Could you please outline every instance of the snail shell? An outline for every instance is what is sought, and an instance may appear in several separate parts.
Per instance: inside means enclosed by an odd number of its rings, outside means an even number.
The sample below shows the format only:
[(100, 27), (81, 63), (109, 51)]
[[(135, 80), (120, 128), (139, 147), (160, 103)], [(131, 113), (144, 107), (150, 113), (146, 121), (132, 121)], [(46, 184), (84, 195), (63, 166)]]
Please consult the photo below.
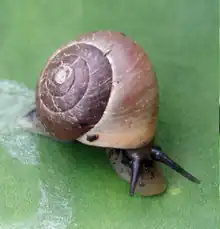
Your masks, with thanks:
[[(41, 74), (40, 78), (37, 85), (36, 96), (36, 110), (40, 120), (46, 131), (51, 135), (61, 140), (77, 140), (85, 144), (111, 148), (136, 148), (141, 147), (147, 144), (151, 141), (155, 134), (157, 124), (158, 106), (158, 91), (156, 79), (152, 64), (144, 50), (138, 44), (122, 33), (110, 31), (99, 31), (84, 35), (60, 48), (49, 59)], [(92, 141), (88, 140), (88, 136), (94, 136), (98, 136)]]

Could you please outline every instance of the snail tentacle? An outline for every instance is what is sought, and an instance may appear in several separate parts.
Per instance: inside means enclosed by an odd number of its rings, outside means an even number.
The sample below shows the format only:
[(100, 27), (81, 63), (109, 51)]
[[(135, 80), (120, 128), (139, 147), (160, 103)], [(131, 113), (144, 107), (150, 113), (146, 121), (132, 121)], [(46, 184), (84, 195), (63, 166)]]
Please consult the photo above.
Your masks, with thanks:
[(138, 158), (137, 158), (133, 160), (132, 163), (131, 168), (132, 172), (131, 176), (130, 189), (130, 196), (133, 196), (135, 191), (136, 186), (140, 176), (141, 166), (141, 160)]
[(195, 183), (200, 184), (200, 181), (195, 177), (184, 169), (178, 164), (171, 159), (163, 152), (162, 151), (161, 147), (157, 146), (152, 146), (148, 145), (148, 147), (142, 149), (130, 150), (121, 150), (123, 157), (122, 163), (126, 164), (126, 166), (129, 166), (131, 170), (130, 189), (130, 196), (133, 196), (137, 185), (138, 181), (141, 181), (141, 177), (143, 176), (145, 172), (151, 173), (153, 180), (154, 174), (154, 170), (150, 171), (152, 167), (152, 163), (156, 162), (160, 162), (168, 166), (189, 180)]
[(156, 147), (152, 147), (151, 152), (151, 156), (154, 161), (157, 161), (162, 163), (168, 166), (180, 174), (185, 177), (189, 180), (195, 183), (200, 184), (201, 182), (194, 176), (188, 172), (178, 164), (166, 155), (161, 149)]

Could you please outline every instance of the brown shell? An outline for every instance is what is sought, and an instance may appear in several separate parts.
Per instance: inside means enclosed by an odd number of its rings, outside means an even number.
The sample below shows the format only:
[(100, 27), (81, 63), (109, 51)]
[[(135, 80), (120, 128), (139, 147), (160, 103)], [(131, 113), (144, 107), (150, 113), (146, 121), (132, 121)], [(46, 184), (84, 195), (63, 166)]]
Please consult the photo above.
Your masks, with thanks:
[[(48, 61), (42, 73), (38, 84), (36, 98), (37, 111), (39, 115), (41, 122), (49, 133), (60, 139), (68, 140), (75, 139), (85, 144), (103, 147), (126, 148), (138, 148), (148, 143), (154, 137), (156, 129), (158, 109), (158, 94), (157, 81), (154, 73), (152, 64), (144, 50), (134, 41), (120, 32), (106, 31), (99, 31), (84, 35), (57, 50), (54, 54)], [(97, 136), (91, 142), (88, 136)]]

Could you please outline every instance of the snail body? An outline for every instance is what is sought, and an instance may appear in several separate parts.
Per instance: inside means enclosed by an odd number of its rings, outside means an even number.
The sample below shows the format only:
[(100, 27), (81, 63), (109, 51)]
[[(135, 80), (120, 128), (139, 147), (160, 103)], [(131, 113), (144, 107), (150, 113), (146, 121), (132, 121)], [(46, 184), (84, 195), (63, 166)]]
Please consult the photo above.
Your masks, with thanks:
[[(144, 178), (147, 170), (150, 166), (155, 172), (157, 169), (154, 163), (148, 163), (158, 161), (168, 165), (181, 174), (194, 182), (200, 183), (197, 179), (187, 172), (163, 153), (160, 148), (154, 147), (154, 138), (156, 134), (158, 113), (158, 87), (156, 78), (152, 63), (142, 47), (130, 38), (120, 32), (108, 31), (99, 31), (83, 35), (60, 48), (50, 57), (41, 73), (36, 90), (36, 99), (35, 120), (46, 135), (52, 136), (59, 140), (70, 141), (78, 141), (84, 144), (111, 149), (108, 154), (111, 161), (113, 160), (110, 154), (118, 155), (122, 157), (122, 162), (118, 162), (119, 168), (122, 163), (124, 167), (130, 168), (127, 178), (123, 177), (130, 182), (130, 195), (133, 195), (137, 186), (141, 189), (140, 180)], [(144, 195), (152, 195), (164, 191), (165, 187), (162, 175), (158, 181), (152, 184), (155, 188), (151, 189), (151, 192), (146, 191), (149, 180), (145, 182), (146, 186), (145, 190), (140, 192)]]

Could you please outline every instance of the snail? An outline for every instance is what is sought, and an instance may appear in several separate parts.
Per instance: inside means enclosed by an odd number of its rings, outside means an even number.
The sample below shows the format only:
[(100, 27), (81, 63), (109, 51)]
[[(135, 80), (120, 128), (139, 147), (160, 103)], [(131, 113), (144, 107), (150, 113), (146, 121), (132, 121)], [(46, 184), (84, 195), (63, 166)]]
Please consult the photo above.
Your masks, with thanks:
[(42, 71), (36, 87), (36, 95), (35, 108), (24, 116), (35, 130), (42, 135), (50, 136), (60, 141), (75, 141), (92, 146), (105, 148), (111, 163), (119, 176), (130, 183), (129, 193), (132, 197), (136, 191), (145, 197), (162, 193), (166, 188), (164, 177), (156, 162), (160, 162), (170, 167), (194, 183), (201, 183), (198, 179), (184, 169), (165, 154), (160, 147), (155, 145), (155, 137), (157, 128), (159, 100), (157, 79), (150, 59), (145, 51), (139, 44), (123, 33), (115, 31), (96, 31), (82, 35), (59, 48), (48, 60)]

